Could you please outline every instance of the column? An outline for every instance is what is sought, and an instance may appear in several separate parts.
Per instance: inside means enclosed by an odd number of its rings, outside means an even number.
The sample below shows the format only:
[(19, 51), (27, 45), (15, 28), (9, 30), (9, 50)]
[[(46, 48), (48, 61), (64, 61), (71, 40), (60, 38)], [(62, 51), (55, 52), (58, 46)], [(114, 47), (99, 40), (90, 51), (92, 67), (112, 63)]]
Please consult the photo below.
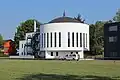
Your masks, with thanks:
[(84, 39), (85, 37), (84, 41), (85, 49), (86, 47), (86, 33), (84, 33)]
[(78, 52), (80, 59), (84, 59), (84, 53), (82, 49), (81, 52)]
[(56, 32), (56, 39), (57, 43), (56, 41), (56, 47), (59, 47), (59, 32)]

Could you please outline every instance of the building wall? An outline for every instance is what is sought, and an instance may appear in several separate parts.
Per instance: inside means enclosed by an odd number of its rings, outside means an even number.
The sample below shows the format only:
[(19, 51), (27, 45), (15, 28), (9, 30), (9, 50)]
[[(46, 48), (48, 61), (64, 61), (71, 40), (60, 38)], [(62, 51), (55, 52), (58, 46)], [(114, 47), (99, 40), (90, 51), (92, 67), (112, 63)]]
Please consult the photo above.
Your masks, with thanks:
[[(80, 23), (52, 23), (48, 24), (45, 24), (40, 27), (40, 49), (41, 51), (48, 50), (72, 50), (70, 51), (74, 50), (78, 50), (79, 51), (83, 49), (85, 50), (89, 50), (89, 25)], [(82, 33), (82, 34), (83, 35), (83, 33), (88, 34), (87, 35), (87, 45), (86, 42), (86, 35), (85, 36), (85, 45), (84, 49), (83, 47), (84, 46), (80, 47), (80, 33)], [(70, 32), (70, 47), (68, 47), (68, 32)], [(59, 31), (61, 34), (61, 47), (59, 47)], [(74, 31), (74, 47), (72, 47), (72, 34)], [(76, 45), (76, 33), (78, 33), (78, 48)], [(49, 35), (49, 45), (47, 48), (47, 32)], [(54, 44), (55, 46), (55, 31), (57, 36), (56, 39), (57, 39), (56, 42), (57, 40), (56, 45), (57, 45), (55, 48)], [(52, 33), (52, 47), (50, 46), (51, 44), (50, 40), (51, 42), (51, 31)], [(44, 34), (43, 36), (41, 35), (45, 33), (46, 34), (45, 37), (45, 41), (44, 38)], [(82, 40), (83, 38), (83, 36), (82, 36)]]
[(19, 56), (24, 55), (25, 55), (25, 51), (26, 52), (24, 47), (26, 42), (25, 40), (21, 40), (23, 41), (19, 41)]
[[(25, 55), (29, 55), (26, 53), (32, 53), (31, 40), (32, 36), (33, 38), (34, 32), (31, 33), (26, 33), (25, 40), (23, 40), (19, 41), (19, 55), (22, 55), (20, 56)], [(30, 46), (25, 46), (27, 44)], [(31, 37), (31, 38), (30, 39), (30, 37)]]
[[(73, 59), (78, 59), (78, 57), (76, 53), (77, 52), (72, 51), (74, 52), (69, 52), (65, 51), (59, 52), (56, 53), (56, 52), (48, 51), (44, 52), (42, 52), (40, 56), (44, 57), (45, 56), (46, 59), (54, 59), (52, 58), (59, 59), (66, 59), (64, 58), (68, 59), (70, 59), (66, 57), (67, 54), (70, 58), (71, 53), (77, 56), (75, 57), (71, 57), (71, 59), (75, 58)], [(84, 58), (83, 53), (82, 51), (77, 53), (79, 54), (81, 59)], [(51, 56), (51, 52), (54, 54), (52, 55)], [(44, 54), (45, 54), (46, 55), (44, 55)]]
[(6, 40), (3, 45), (4, 47), (4, 54), (9, 55), (15, 55), (16, 53), (15, 43), (11, 40)]
[[(84, 58), (83, 50), (84, 51), (89, 51), (89, 25), (81, 23), (72, 23), (68, 22), (70, 23), (55, 23), (45, 24), (40, 27), (40, 51), (46, 51), (44, 52), (45, 56), (46, 59), (61, 58), (65, 57), (65, 55), (69, 54), (70, 56), (71, 52), (72, 52), (76, 54), (77, 51), (80, 56), (80, 58)], [(61, 46), (59, 46), (59, 42), (60, 36), (59, 38), (59, 33), (61, 33)], [(68, 46), (68, 36), (70, 36), (70, 46)], [(80, 38), (80, 34), (82, 34), (82, 44)], [(58, 56), (54, 55), (57, 53), (55, 52), (58, 52)], [(51, 57), (51, 52), (53, 52), (53, 54)], [(77, 34), (78, 36), (78, 41), (77, 38)], [(55, 38), (55, 34), (56, 32), (56, 36)], [(74, 40), (73, 42), (73, 38), (74, 36)], [(51, 39), (52, 37), (52, 41), (51, 43)], [(41, 56), (43, 54), (42, 52)], [(67, 34), (69, 33), (70, 35)], [(84, 39), (83, 37), (84, 34)], [(51, 45), (52, 42), (52, 47)], [(74, 47), (73, 45), (74, 42)], [(76, 58), (77, 60), (77, 55)], [(56, 38), (56, 42), (55, 41)], [(50, 36), (47, 36), (48, 35)], [(56, 47), (55, 45), (56, 44)]]
[(19, 42), (19, 55), (30, 55), (26, 53), (32, 53), (32, 47), (30, 46), (25, 46), (25, 45), (27, 41), (26, 40), (20, 41)]
[(118, 22), (116, 22), (114, 23), (105, 24), (104, 27), (104, 57), (107, 58), (120, 58), (120, 53), (119, 55), (120, 51), (119, 47), (120, 41), (120, 30), (119, 32), (120, 23)]
[(34, 33), (35, 32), (30, 32), (32, 33), (26, 33), (25, 39), (27, 40), (28, 36), (29, 36), (33, 37)]

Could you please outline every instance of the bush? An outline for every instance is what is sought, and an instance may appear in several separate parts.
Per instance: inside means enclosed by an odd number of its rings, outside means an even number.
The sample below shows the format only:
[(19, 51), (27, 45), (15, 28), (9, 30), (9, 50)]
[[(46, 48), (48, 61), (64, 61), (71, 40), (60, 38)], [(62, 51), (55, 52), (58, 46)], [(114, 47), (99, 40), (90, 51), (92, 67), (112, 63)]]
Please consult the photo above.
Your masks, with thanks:
[(8, 55), (6, 55), (2, 52), (0, 52), (0, 57), (8, 57)]

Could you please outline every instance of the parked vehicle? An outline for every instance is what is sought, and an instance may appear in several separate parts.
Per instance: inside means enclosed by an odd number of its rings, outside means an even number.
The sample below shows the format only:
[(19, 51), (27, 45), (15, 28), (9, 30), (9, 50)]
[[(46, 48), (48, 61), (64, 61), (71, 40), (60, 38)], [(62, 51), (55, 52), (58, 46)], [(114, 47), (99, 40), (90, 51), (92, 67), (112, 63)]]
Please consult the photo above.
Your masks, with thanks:
[(66, 55), (65, 58), (67, 60), (75, 60), (76, 59), (76, 55), (74, 54), (68, 54), (70, 55)]

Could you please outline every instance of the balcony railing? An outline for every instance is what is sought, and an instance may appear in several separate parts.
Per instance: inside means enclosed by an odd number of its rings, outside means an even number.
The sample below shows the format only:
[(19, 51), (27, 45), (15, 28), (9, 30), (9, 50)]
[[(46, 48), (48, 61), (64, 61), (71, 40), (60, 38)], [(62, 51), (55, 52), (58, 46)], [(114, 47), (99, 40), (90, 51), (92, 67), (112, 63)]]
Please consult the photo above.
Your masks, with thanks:
[(33, 38), (29, 35), (28, 34), (27, 39), (31, 39)]
[(30, 43), (32, 42), (28, 42), (24, 45), (29, 46), (33, 45)]

